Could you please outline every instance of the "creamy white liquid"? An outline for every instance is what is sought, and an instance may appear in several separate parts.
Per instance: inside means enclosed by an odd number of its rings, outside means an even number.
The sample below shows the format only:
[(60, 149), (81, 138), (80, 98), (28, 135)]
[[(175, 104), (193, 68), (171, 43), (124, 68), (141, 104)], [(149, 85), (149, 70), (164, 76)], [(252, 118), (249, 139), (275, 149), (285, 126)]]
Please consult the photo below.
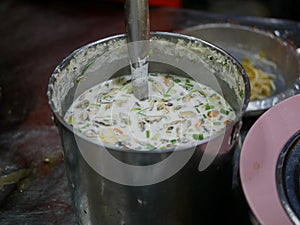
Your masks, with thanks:
[(120, 147), (125, 149), (144, 150), (151, 150), (173, 148), (178, 146), (195, 145), (199, 141), (219, 132), (232, 122), (236, 116), (233, 110), (223, 97), (210, 88), (189, 79), (171, 75), (157, 74), (149, 74), (149, 99), (142, 101), (137, 100), (132, 93), (131, 76), (125, 76), (111, 80), (97, 85), (86, 91), (75, 100), (66, 113), (64, 119), (77, 131), (82, 133), (86, 136), (97, 141), (102, 144)]

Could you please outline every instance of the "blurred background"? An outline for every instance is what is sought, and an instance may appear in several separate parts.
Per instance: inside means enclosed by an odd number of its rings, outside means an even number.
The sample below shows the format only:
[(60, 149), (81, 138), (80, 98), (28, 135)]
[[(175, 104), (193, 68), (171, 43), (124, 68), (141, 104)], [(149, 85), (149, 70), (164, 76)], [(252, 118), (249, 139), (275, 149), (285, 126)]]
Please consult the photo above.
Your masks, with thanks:
[(284, 18), (288, 19), (299, 20), (300, 18), (299, 12), (300, 8), (299, 0), (212, 0), (182, 0), (182, 7), (199, 9), (217, 13), (222, 13), (234, 15), (251, 16), (273, 17), (280, 18)]
[[(149, 0), (149, 4), (152, 6), (162, 6), (171, 7), (192, 9), (205, 11), (215, 13), (220, 13), (233, 15), (250, 16), (272, 17), (277, 18), (281, 18), (295, 20), (300, 20), (300, 0)], [(121, 2), (125, 0), (112, 0)]]

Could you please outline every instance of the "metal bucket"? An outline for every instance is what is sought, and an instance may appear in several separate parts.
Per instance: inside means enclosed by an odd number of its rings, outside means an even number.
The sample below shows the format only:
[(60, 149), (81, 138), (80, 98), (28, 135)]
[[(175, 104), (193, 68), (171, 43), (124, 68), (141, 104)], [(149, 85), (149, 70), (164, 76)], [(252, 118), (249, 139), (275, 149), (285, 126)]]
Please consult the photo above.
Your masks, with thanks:
[(85, 90), (108, 79), (129, 73), (126, 35), (120, 35), (107, 38), (87, 45), (75, 51), (62, 62), (55, 70), (50, 80), (48, 90), (49, 103), (53, 112), (55, 121), (59, 131), (64, 152), (66, 170), (71, 192), (74, 209), (80, 224), (85, 225), (117, 225), (145, 225), (149, 224), (168, 225), (217, 224), (220, 214), (228, 204), (222, 200), (231, 186), (230, 161), (233, 147), (238, 139), (242, 117), (249, 101), (249, 84), (248, 79), (243, 69), (237, 61), (225, 52), (204, 41), (183, 35), (167, 33), (151, 33), (149, 67), (150, 72), (163, 72), (192, 78), (211, 87), (224, 96), (236, 113), (236, 119), (225, 129), (209, 138), (201, 140), (197, 146), (189, 146), (185, 148), (171, 149), (156, 151), (137, 151), (114, 148), (90, 141), (82, 135), (73, 131), (72, 127), (64, 121), (63, 116), (76, 97)]

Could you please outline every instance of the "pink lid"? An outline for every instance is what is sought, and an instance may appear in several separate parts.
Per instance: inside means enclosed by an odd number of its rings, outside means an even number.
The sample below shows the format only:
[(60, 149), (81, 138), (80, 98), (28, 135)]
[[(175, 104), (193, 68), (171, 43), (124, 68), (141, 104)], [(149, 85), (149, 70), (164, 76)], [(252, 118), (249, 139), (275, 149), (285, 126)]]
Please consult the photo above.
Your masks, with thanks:
[(250, 129), (243, 144), (240, 161), (240, 173), (242, 186), (249, 205), (253, 213), (261, 224), (272, 225), (286, 225), (293, 224), (289, 218), (282, 205), (278, 194), (276, 180), (276, 168), (279, 155), (287, 141), (300, 129), (300, 95), (296, 95), (281, 102), (270, 109), (261, 116)]

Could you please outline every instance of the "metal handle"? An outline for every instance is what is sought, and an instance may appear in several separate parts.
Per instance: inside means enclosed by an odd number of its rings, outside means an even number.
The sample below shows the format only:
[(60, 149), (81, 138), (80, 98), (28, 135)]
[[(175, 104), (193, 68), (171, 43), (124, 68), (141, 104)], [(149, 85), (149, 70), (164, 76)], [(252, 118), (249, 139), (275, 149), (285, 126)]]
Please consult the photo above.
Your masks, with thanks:
[(149, 42), (150, 25), (149, 18), (149, 11), (148, 0), (126, 0), (125, 4), (126, 24), (126, 29), (128, 41), (128, 48), (131, 68), (132, 78), (133, 92), (136, 97), (141, 100), (148, 98), (148, 64)]

